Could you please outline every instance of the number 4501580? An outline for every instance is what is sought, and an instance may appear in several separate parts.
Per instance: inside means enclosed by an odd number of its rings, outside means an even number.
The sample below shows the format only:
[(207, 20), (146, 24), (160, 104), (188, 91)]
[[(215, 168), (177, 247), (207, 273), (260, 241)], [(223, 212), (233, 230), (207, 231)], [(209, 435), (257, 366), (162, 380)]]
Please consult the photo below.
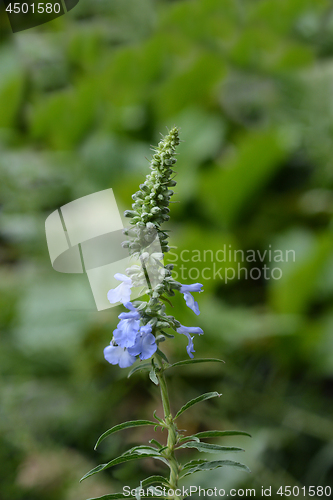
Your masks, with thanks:
[(7, 6), (6, 11), (12, 14), (16, 14), (23, 13), (25, 14), (29, 12), (32, 13), (56, 13), (56, 14), (60, 13), (61, 7), (60, 3), (54, 3), (56, 4), (48, 3), (39, 3), (35, 5), (34, 3), (30, 4), (26, 3), (11, 3)]
[(330, 497), (331, 495), (331, 486), (322, 487), (324, 486), (312, 486), (304, 487), (306, 486), (300, 487), (296, 485), (292, 487), (288, 486), (280, 487), (277, 491), (277, 495), (286, 496), (291, 496), (295, 497), (302, 496)]

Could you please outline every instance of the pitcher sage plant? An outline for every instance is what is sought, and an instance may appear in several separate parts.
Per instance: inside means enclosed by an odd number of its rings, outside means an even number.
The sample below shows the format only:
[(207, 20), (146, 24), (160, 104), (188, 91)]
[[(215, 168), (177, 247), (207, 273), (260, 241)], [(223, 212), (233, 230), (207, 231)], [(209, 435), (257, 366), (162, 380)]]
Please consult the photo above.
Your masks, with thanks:
[[(113, 333), (112, 341), (103, 351), (106, 361), (123, 369), (134, 365), (129, 372), (128, 378), (139, 371), (146, 370), (152, 383), (159, 387), (164, 415), (159, 417), (155, 411), (152, 420), (133, 420), (117, 424), (102, 434), (97, 441), (95, 448), (105, 439), (124, 429), (141, 426), (153, 426), (166, 431), (167, 440), (163, 444), (152, 438), (148, 444), (133, 447), (117, 457), (94, 468), (84, 475), (81, 481), (95, 474), (120, 464), (149, 457), (160, 461), (167, 474), (153, 475), (143, 479), (137, 487), (127, 492), (111, 493), (98, 498), (105, 500), (131, 499), (138, 500), (146, 496), (171, 500), (182, 500), (185, 495), (181, 486), (182, 478), (196, 473), (223, 467), (232, 467), (249, 472), (247, 465), (231, 460), (197, 458), (197, 452), (220, 455), (225, 452), (241, 452), (241, 448), (213, 444), (204, 440), (233, 435), (250, 435), (245, 432), (230, 430), (210, 430), (190, 435), (177, 427), (177, 418), (194, 405), (208, 399), (222, 396), (217, 392), (207, 392), (187, 402), (175, 413), (171, 404), (165, 372), (172, 368), (187, 364), (207, 362), (224, 363), (216, 358), (194, 358), (194, 337), (204, 333), (200, 327), (182, 325), (174, 316), (167, 314), (166, 309), (173, 304), (170, 299), (177, 293), (183, 294), (186, 304), (196, 316), (200, 314), (199, 307), (194, 295), (203, 291), (201, 283), (181, 284), (172, 277), (173, 264), (163, 265), (163, 254), (169, 251), (168, 232), (161, 227), (169, 218), (169, 206), (175, 184), (173, 167), (176, 162), (175, 151), (180, 142), (178, 128), (173, 127), (155, 148), (150, 164), (150, 171), (141, 187), (133, 196), (132, 210), (127, 210), (124, 215), (130, 219), (130, 227), (124, 231), (127, 240), (123, 243), (135, 263), (126, 270), (126, 274), (117, 273), (115, 277), (121, 284), (107, 293), (111, 304), (122, 303), (127, 311), (119, 313), (120, 320)], [(175, 338), (171, 331), (187, 338), (187, 360), (171, 363), (161, 349), (161, 343)], [(195, 459), (183, 464), (179, 461), (178, 450), (194, 448)], [(148, 296), (146, 301), (132, 299), (136, 289), (136, 296)]]

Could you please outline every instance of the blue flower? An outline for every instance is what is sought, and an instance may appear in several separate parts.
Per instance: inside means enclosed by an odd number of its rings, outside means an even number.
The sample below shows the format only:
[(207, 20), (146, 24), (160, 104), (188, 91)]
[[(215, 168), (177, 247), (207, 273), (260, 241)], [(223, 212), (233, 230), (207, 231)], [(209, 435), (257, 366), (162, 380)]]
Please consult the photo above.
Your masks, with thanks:
[(117, 326), (113, 333), (116, 343), (123, 348), (133, 346), (135, 342), (140, 326), (140, 315), (129, 301), (124, 304), (130, 311), (129, 313), (123, 312), (118, 316), (121, 320)]
[(201, 335), (205, 332), (199, 327), (188, 327), (181, 325), (177, 330), (178, 333), (186, 335), (188, 339), (188, 344), (186, 348), (188, 355), (192, 358), (193, 358), (193, 354), (192, 353), (196, 351), (194, 350), (193, 337), (189, 334), (196, 334)]
[(155, 341), (156, 340), (153, 334), (151, 333), (152, 329), (150, 325), (145, 325), (140, 328), (140, 333), (137, 337), (134, 345), (128, 349), (129, 353), (134, 356), (139, 355), (139, 358), (142, 360), (150, 358), (157, 350), (157, 345)]
[(186, 285), (181, 285), (181, 291), (182, 293), (189, 292), (199, 292), (203, 291), (200, 289), (204, 286), (203, 285), (199, 283), (194, 283), (196, 284)]
[(193, 358), (193, 353), (195, 352), (194, 347), (193, 341), (194, 337), (195, 336), (191, 337), (189, 334), (188, 337), (188, 345), (186, 347), (187, 352), (189, 356), (189, 357)]
[(109, 363), (114, 365), (119, 364), (120, 368), (125, 368), (130, 366), (136, 361), (136, 357), (130, 354), (127, 349), (123, 348), (119, 346), (115, 346), (111, 344), (104, 349), (104, 357)]
[(130, 313), (124, 312), (119, 314), (118, 318), (122, 320), (129, 319), (138, 319), (140, 318), (140, 314), (139, 313), (135, 308), (131, 302), (126, 302), (125, 301), (124, 306), (132, 312), (128, 312)]
[(196, 284), (186, 285), (182, 285), (180, 291), (180, 292), (184, 294), (184, 298), (187, 306), (191, 309), (192, 309), (195, 314), (198, 315), (200, 314), (198, 303), (196, 302), (190, 292), (202, 292), (201, 287), (202, 289), (203, 285), (199, 283), (194, 283)]
[(129, 302), (131, 293), (131, 288), (133, 285), (131, 278), (125, 275), (117, 272), (114, 276), (117, 280), (123, 282), (119, 286), (114, 289), (110, 289), (107, 294), (107, 297), (110, 303), (115, 303), (120, 302), (125, 303)]

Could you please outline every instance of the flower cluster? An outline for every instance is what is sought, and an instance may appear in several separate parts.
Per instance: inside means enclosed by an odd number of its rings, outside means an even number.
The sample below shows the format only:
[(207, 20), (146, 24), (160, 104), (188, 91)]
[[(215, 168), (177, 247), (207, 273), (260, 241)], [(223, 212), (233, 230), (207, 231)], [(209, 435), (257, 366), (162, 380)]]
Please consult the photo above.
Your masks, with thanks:
[(104, 355), (106, 360), (112, 364), (118, 364), (122, 368), (133, 365), (137, 355), (142, 360), (150, 358), (157, 351), (157, 346), (155, 337), (152, 333), (152, 326), (148, 324), (140, 326), (140, 314), (130, 302), (125, 302), (125, 307), (131, 311), (127, 313), (121, 313), (119, 316), (120, 321), (117, 327), (114, 331), (114, 336), (111, 344), (104, 349)]
[[(194, 351), (193, 340), (195, 334), (202, 335), (203, 331), (198, 327), (187, 327), (180, 324), (173, 316), (167, 315), (165, 302), (170, 302), (167, 296), (174, 296), (176, 291), (183, 293), (186, 304), (198, 316), (200, 312), (198, 305), (193, 296), (192, 292), (201, 292), (202, 284), (183, 285), (172, 278), (173, 264), (163, 265), (163, 253), (168, 252), (167, 232), (160, 229), (161, 224), (168, 219), (170, 198), (173, 192), (168, 188), (177, 184), (171, 177), (173, 171), (171, 167), (176, 161), (174, 157), (176, 147), (179, 143), (178, 129), (174, 127), (155, 149), (151, 164), (151, 171), (137, 193), (133, 196), (134, 202), (132, 206), (133, 210), (124, 212), (126, 216), (131, 218), (131, 228), (124, 231), (130, 240), (123, 243), (130, 253), (138, 258), (140, 265), (134, 265), (126, 270), (126, 274), (115, 273), (115, 278), (121, 282), (116, 288), (108, 291), (108, 300), (112, 303), (122, 302), (129, 311), (119, 315), (120, 321), (113, 333), (113, 339), (104, 351), (105, 359), (110, 363), (125, 367), (131, 366), (138, 357), (142, 360), (150, 358), (158, 349), (158, 344), (167, 337), (172, 338), (171, 334), (164, 331), (169, 328), (188, 337), (187, 353), (192, 359)], [(130, 301), (132, 287), (143, 286), (143, 291), (149, 295), (149, 301)]]
[[(173, 317), (165, 314), (165, 304), (155, 304), (155, 307), (149, 306), (150, 302), (136, 301), (132, 303), (128, 300), (133, 284), (131, 279), (125, 275), (116, 274), (115, 277), (123, 282), (117, 288), (111, 289), (108, 293), (108, 298), (111, 303), (115, 303), (121, 301), (130, 312), (123, 312), (118, 316), (120, 321), (113, 333), (113, 338), (109, 346), (104, 349), (104, 355), (106, 360), (112, 364), (118, 364), (122, 368), (131, 366), (135, 361), (138, 355), (141, 361), (150, 358), (156, 351), (158, 347), (158, 342), (164, 340), (165, 336), (173, 337), (160, 329), (165, 328), (172, 328), (179, 333), (188, 337), (187, 353), (192, 359), (194, 350), (192, 334), (203, 334), (201, 327), (187, 327), (181, 324)], [(200, 313), (198, 306), (190, 292), (200, 292), (203, 285), (197, 283), (192, 285), (181, 285), (180, 291), (184, 293), (186, 303), (196, 314)], [(157, 331), (161, 331), (164, 335), (156, 338)]]

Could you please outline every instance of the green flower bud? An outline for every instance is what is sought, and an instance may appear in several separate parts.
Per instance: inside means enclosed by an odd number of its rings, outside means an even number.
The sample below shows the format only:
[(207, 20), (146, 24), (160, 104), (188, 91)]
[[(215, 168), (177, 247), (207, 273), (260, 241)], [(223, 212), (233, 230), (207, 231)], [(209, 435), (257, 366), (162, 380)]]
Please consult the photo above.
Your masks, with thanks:
[(132, 218), (136, 216), (137, 216), (137, 212), (133, 210), (125, 210), (124, 215), (125, 217)]

